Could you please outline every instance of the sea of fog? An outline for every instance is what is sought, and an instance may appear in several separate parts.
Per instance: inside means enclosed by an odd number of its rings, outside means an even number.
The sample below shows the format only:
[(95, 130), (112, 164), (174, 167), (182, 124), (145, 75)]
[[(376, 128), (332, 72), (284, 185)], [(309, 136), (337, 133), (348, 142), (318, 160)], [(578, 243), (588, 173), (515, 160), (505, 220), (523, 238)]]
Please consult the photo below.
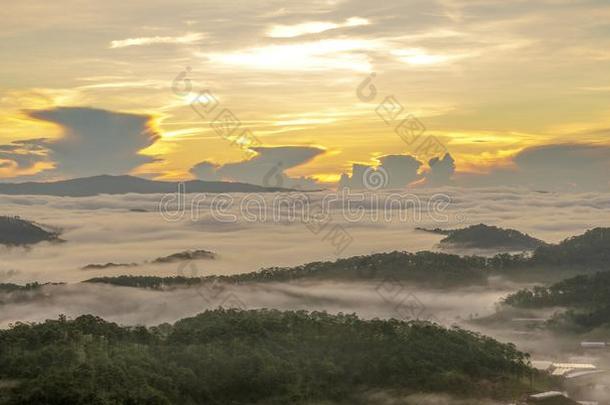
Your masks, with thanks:
[[(291, 204), (282, 194), (188, 195), (185, 202), (174, 196), (128, 194), (78, 198), (38, 196), (0, 196), (1, 214), (18, 216), (62, 230), (63, 243), (42, 243), (29, 248), (0, 248), (0, 282), (76, 282), (93, 277), (132, 274), (173, 276), (186, 270), (178, 264), (157, 265), (149, 263), (156, 258), (191, 249), (203, 249), (216, 252), (218, 260), (198, 262), (188, 268), (187, 275), (231, 274), (254, 271), (263, 267), (286, 266), (394, 250), (409, 251), (433, 249), (443, 236), (414, 230), (418, 227), (456, 228), (479, 223), (514, 228), (549, 242), (556, 242), (596, 226), (610, 226), (610, 193), (559, 194), (506, 188), (488, 189), (470, 189), (442, 188), (403, 192), (387, 192), (379, 197), (370, 195), (344, 195), (325, 192), (307, 194), (307, 206), (303, 208), (297, 194)], [(138, 267), (82, 271), (84, 265), (109, 263), (140, 263)], [(329, 214), (317, 221), (317, 209), (323, 206)]]
[[(516, 342), (520, 349), (536, 353), (539, 358), (551, 360), (562, 344), (556, 337), (522, 335), (513, 325), (486, 331), (468, 321), (473, 318), (492, 314), (499, 299), (524, 286), (494, 280), (490, 286), (443, 291), (425, 290), (404, 284), (383, 285), (383, 281), (348, 283), (310, 281), (222, 286), (204, 286), (157, 291), (78, 282), (93, 277), (127, 274), (169, 276), (200, 276), (249, 272), (265, 267), (288, 266), (378, 252), (436, 250), (442, 235), (419, 231), (414, 228), (456, 228), (481, 223), (516, 229), (549, 242), (556, 242), (598, 226), (610, 226), (610, 193), (553, 193), (506, 188), (468, 189), (443, 188), (369, 195), (340, 195), (329, 192), (308, 193), (306, 208), (300, 206), (302, 196), (281, 194), (249, 195), (128, 195), (75, 198), (39, 196), (0, 196), (2, 215), (15, 215), (61, 231), (62, 243), (43, 243), (27, 248), (0, 248), (0, 283), (68, 282), (64, 285), (50, 285), (38, 290), (0, 297), (0, 329), (18, 321), (42, 321), (64, 314), (72, 318), (82, 314), (94, 314), (117, 323), (153, 325), (170, 322), (221, 306), (248, 309), (266, 308), (354, 313), (365, 318), (427, 319), (447, 325), (456, 325), (477, 330), (506, 342)], [(213, 250), (218, 256), (216, 260), (161, 264), (150, 263), (156, 258), (187, 250)], [(134, 267), (81, 270), (85, 265), (109, 263), (139, 263)], [(467, 251), (458, 253), (494, 253)]]

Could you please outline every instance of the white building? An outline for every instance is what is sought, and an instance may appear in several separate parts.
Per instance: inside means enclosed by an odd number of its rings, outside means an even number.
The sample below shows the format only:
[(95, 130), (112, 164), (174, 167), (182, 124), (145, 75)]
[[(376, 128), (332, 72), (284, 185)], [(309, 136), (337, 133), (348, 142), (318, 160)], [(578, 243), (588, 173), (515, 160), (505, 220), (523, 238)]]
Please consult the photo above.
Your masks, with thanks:
[(607, 346), (606, 342), (592, 341), (582, 341), (580, 344), (582, 348), (591, 349), (603, 349)]
[(553, 363), (549, 369), (551, 375), (558, 376), (565, 376), (573, 372), (596, 370), (597, 368), (594, 364), (578, 363)]

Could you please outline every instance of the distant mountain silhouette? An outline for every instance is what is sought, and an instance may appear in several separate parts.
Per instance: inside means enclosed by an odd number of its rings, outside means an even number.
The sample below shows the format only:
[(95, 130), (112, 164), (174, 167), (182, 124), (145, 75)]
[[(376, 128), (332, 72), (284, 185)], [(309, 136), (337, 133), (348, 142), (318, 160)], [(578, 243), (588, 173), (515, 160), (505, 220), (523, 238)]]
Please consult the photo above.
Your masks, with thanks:
[(0, 216), (0, 244), (11, 246), (21, 246), (34, 244), (45, 241), (60, 241), (57, 233), (52, 231), (46, 230), (39, 226), (31, 222), (18, 217)]
[(112, 268), (116, 268), (135, 267), (139, 265), (136, 263), (119, 263), (107, 262), (109, 263), (101, 264), (90, 264), (85, 266), (80, 269), (85, 270), (100, 270)]
[[(157, 181), (126, 175), (117, 176), (105, 175), (50, 182), (0, 183), (0, 194), (11, 195), (43, 195), (77, 197), (93, 196), (101, 194), (120, 194), (135, 193), (142, 194), (173, 193), (178, 191), (178, 182)], [(186, 193), (219, 193), (242, 192), (267, 192), (290, 191), (295, 190), (272, 187), (264, 187), (245, 183), (210, 181), (192, 180), (184, 182)]]
[(415, 230), (442, 235), (449, 235), (457, 230), (448, 229), (434, 228), (416, 227)]

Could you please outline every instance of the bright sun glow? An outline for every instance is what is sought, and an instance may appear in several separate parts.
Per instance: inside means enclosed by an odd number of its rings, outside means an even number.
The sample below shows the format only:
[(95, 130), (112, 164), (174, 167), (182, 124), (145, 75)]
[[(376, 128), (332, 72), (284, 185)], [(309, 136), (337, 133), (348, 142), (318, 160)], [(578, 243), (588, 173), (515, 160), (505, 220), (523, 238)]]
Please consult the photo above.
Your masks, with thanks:
[(367, 56), (362, 51), (374, 49), (377, 45), (374, 41), (358, 40), (323, 40), (318, 41), (287, 45), (273, 45), (257, 48), (253, 48), (231, 53), (217, 53), (204, 55), (214, 62), (231, 65), (236, 65), (255, 69), (278, 70), (328, 70), (341, 69), (365, 72), (370, 71), (371, 66)]
[(352, 27), (366, 25), (370, 24), (369, 20), (358, 17), (351, 17), (343, 23), (323, 22), (317, 21), (291, 25), (274, 25), (268, 32), (267, 36), (274, 38), (292, 38), (304, 35), (321, 33), (333, 29), (345, 27)]

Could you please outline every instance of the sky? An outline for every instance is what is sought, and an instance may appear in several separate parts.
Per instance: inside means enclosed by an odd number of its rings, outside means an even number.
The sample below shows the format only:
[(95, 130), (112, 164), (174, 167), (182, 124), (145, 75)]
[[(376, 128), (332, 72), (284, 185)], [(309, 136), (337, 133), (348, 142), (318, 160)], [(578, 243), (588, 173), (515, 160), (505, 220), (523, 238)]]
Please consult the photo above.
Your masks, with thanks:
[[(118, 1), (61, 0), (50, 2), (25, 0), (3, 4), (0, 10), (0, 173), (1, 181), (50, 180), (100, 174), (130, 174), (162, 180), (195, 178), (264, 184), (278, 172), (283, 185), (301, 186), (361, 185), (363, 173), (380, 175), (384, 187), (430, 184), (468, 186), (514, 185), (577, 191), (610, 190), (610, 3), (605, 0), (410, 0), (256, 1), (176, 0)], [(432, 152), (421, 144), (436, 145)]]

